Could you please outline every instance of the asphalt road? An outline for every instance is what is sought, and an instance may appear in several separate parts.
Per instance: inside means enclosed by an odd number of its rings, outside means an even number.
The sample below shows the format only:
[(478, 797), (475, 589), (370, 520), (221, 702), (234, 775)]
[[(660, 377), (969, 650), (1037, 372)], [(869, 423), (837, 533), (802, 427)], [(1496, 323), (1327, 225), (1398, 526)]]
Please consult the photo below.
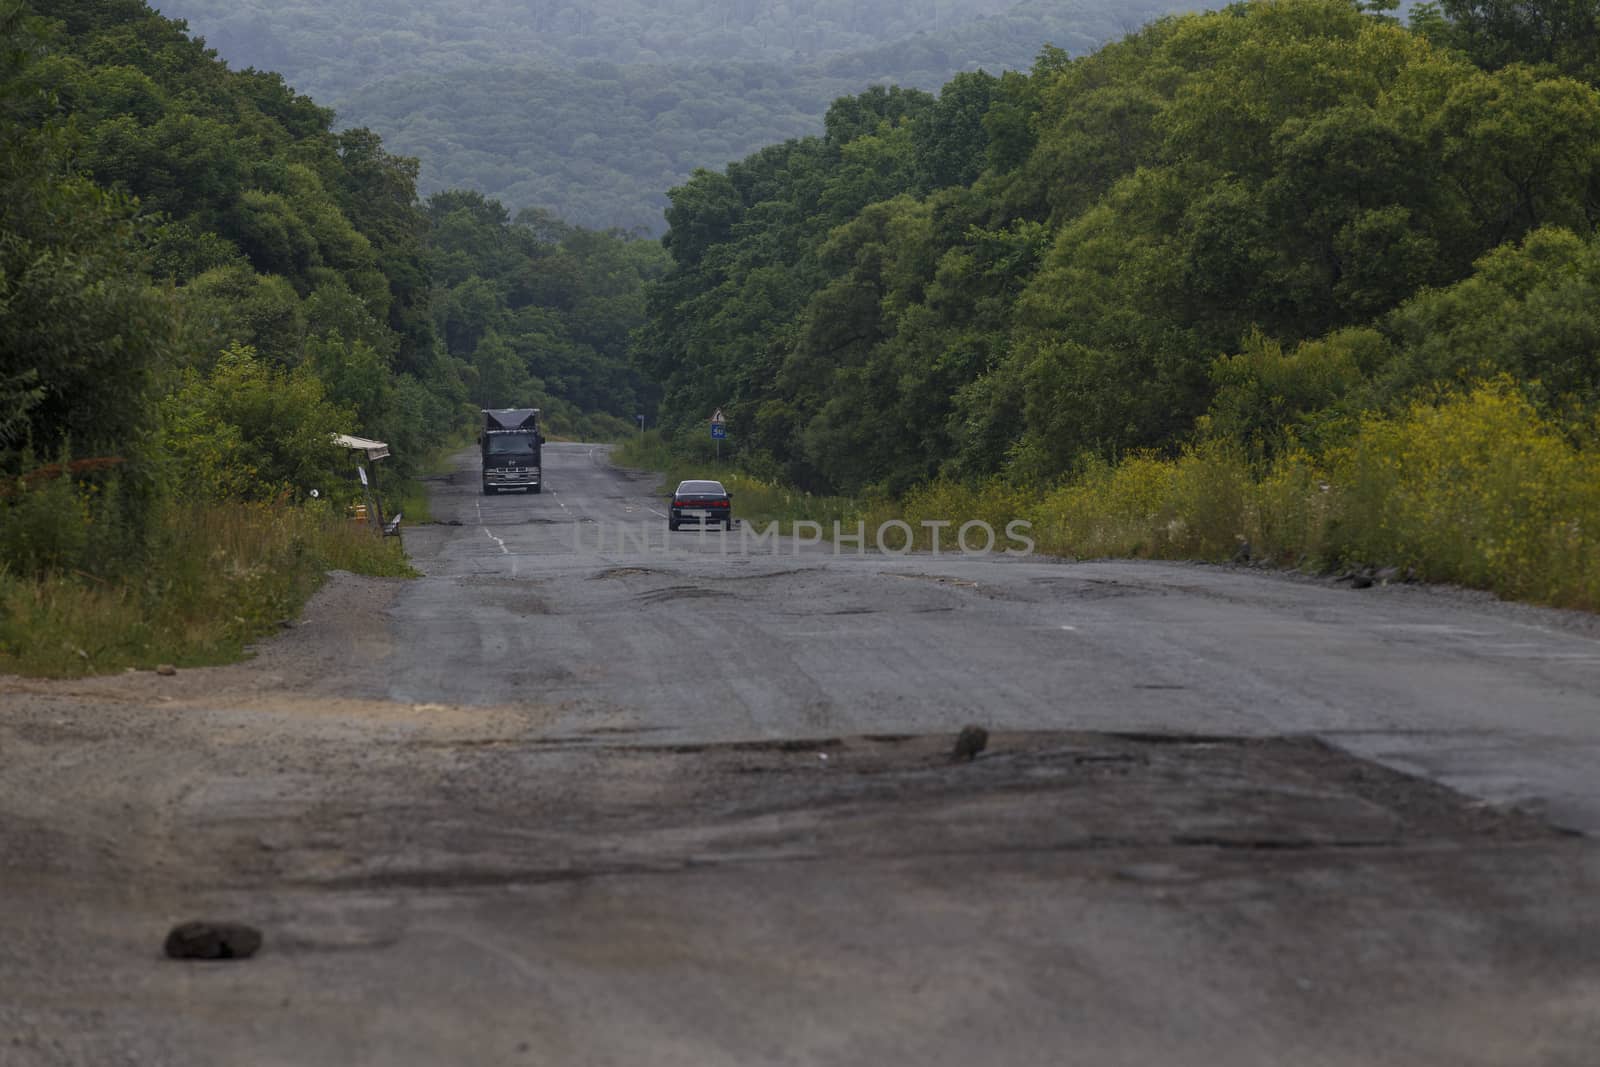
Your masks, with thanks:
[[(1593, 1065), (1600, 1041), (1600, 642), (1593, 619), (1405, 585), (1363, 589), (1242, 569), (988, 556), (839, 554), (829, 545), (667, 533), (652, 478), (615, 472), (592, 446), (551, 445), (545, 494), (481, 497), (469, 456), (435, 488), (435, 524), (408, 529), (405, 543), (425, 577), (408, 582), (335, 578), (296, 625), (240, 667), (53, 684), (0, 678), (0, 1064), (912, 1064)], [(170, 923), (207, 915), (253, 922), (267, 937), (260, 957), (230, 964), (165, 961), (159, 947)], [(971, 764), (947, 759), (955, 729), (970, 722), (991, 730), (989, 748)]]
[(495, 704), (537, 699), (563, 709), (556, 728), (579, 736), (596, 726), (647, 729), (663, 740), (722, 740), (955, 730), (971, 720), (1006, 729), (1083, 729), (1239, 736), (1314, 735), (1494, 801), (1538, 805), (1563, 825), (1600, 833), (1600, 630), (1593, 617), (1510, 607), (1482, 597), (1406, 585), (1369, 588), (1288, 579), (1248, 569), (1119, 562), (1076, 564), (1005, 556), (856, 554), (853, 546), (769, 544), (737, 532), (667, 531), (653, 479), (619, 475), (596, 446), (557, 445), (547, 448), (552, 488), (541, 495), (478, 496), (470, 460), (434, 497), (439, 525), (411, 531), (406, 544), (430, 578), (406, 590), (391, 615), (391, 634), (402, 653), (389, 658), (381, 678), (350, 688), (355, 695), (413, 702)]

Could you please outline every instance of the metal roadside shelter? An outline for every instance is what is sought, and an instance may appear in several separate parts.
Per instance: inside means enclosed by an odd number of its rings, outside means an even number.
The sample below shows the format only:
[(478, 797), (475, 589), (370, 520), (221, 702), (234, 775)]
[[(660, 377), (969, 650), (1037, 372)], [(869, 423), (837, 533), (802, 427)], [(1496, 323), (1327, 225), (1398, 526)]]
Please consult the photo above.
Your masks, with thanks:
[(387, 443), (348, 434), (335, 434), (332, 439), (339, 446), (364, 456), (367, 462), (372, 465), (370, 475), (367, 467), (358, 460), (356, 466), (366, 502), (366, 515), (377, 517), (377, 522), (370, 525), (385, 536), (397, 535), (402, 517), (399, 513), (391, 517), (385, 517), (379, 493), (376, 462), (391, 455)]

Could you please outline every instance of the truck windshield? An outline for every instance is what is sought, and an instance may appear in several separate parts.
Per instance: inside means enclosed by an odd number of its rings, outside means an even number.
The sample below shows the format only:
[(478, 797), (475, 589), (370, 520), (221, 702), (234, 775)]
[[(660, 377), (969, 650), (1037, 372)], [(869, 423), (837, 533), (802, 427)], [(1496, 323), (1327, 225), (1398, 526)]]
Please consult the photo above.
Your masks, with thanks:
[(535, 435), (515, 433), (516, 434), (492, 434), (488, 436), (487, 449), (489, 454), (527, 453), (533, 450), (536, 445)]

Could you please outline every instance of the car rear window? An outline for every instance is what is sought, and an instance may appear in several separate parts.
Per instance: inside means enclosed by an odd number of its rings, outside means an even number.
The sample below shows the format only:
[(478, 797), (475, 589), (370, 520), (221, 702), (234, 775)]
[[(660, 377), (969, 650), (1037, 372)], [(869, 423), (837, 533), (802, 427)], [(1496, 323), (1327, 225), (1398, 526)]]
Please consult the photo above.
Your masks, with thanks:
[(724, 488), (720, 483), (712, 481), (688, 481), (680, 484), (676, 495), (720, 495), (724, 493)]

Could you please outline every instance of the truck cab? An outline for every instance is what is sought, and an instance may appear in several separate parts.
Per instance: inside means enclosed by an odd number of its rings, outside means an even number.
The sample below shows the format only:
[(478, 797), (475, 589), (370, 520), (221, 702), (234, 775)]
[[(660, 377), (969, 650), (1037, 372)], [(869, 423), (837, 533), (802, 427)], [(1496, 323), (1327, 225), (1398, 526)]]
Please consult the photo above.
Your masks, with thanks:
[(504, 489), (520, 489), (536, 493), (542, 492), (544, 481), (542, 475), (542, 446), (544, 439), (539, 424), (540, 409), (532, 408), (514, 409), (483, 409), (484, 426), (479, 438), (482, 462), (482, 487), (484, 495), (493, 495)]

